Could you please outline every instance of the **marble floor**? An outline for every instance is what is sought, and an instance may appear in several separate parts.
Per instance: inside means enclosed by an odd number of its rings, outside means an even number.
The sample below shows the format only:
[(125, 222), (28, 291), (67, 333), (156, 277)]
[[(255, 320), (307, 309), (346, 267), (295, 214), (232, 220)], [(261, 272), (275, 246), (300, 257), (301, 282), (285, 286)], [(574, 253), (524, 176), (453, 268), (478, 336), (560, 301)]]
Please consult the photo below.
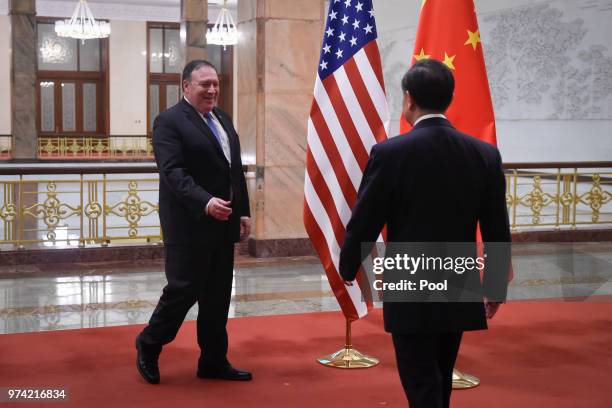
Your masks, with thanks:
[[(157, 260), (127, 264), (122, 262), (10, 266), (0, 266), (0, 276), (10, 276), (22, 272), (30, 277), (0, 279), (0, 334), (136, 324), (147, 322), (165, 284), (162, 261)], [(593, 243), (533, 244), (515, 245), (513, 249), (514, 279), (510, 285), (509, 300), (547, 299), (557, 301), (585, 301), (601, 299), (600, 295), (612, 295), (612, 242)], [(238, 259), (235, 267), (230, 317), (283, 314), (339, 310), (320, 262), (315, 257), (301, 257), (268, 260)], [(196, 319), (197, 305), (188, 312), (187, 319)]]

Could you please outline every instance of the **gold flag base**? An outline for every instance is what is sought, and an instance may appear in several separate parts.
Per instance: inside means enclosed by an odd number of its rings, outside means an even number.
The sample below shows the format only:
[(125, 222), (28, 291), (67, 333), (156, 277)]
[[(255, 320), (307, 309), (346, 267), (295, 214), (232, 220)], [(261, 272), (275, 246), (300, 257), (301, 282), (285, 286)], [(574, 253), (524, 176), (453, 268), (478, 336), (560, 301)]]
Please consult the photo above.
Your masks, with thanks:
[(357, 368), (367, 368), (375, 366), (380, 363), (377, 358), (365, 355), (356, 350), (352, 346), (351, 323), (347, 318), (346, 320), (346, 346), (334, 353), (326, 355), (317, 359), (320, 364), (330, 367), (354, 369)]
[(452, 389), (468, 389), (476, 387), (480, 384), (480, 379), (476, 377), (469, 374), (464, 373), (454, 368), (452, 379)]
[(351, 347), (344, 347), (336, 352), (319, 358), (316, 360), (322, 364), (330, 367), (341, 368), (368, 368), (379, 364), (379, 360), (373, 357), (365, 355)]

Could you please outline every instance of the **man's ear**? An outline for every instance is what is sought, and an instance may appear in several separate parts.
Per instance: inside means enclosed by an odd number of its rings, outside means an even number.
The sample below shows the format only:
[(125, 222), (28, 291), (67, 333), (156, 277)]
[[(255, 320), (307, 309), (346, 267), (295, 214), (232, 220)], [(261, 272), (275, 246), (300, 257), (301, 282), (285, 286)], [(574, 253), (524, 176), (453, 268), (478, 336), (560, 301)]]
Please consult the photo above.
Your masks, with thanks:
[(412, 123), (411, 121), (412, 113), (414, 110), (414, 103), (413, 99), (411, 95), (408, 91), (404, 91), (404, 94), (402, 108), (402, 112), (405, 119), (410, 123)]

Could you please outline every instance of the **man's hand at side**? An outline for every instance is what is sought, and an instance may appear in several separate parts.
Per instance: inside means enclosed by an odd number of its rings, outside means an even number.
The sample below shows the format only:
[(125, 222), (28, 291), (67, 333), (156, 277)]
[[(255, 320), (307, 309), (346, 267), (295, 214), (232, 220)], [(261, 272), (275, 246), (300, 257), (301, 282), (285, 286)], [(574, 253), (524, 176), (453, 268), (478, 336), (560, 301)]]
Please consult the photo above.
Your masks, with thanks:
[(205, 210), (206, 215), (208, 215), (218, 220), (227, 221), (232, 212), (231, 205), (231, 201), (225, 201), (216, 197), (214, 197), (209, 200)]
[(240, 240), (243, 241), (247, 239), (250, 235), (251, 229), (251, 221), (249, 217), (241, 217), (240, 224)]
[(486, 298), (484, 302), (485, 308), (485, 310), (487, 319), (492, 319), (498, 311), (499, 307), (501, 304), (500, 302), (496, 302), (490, 301), (487, 299)]

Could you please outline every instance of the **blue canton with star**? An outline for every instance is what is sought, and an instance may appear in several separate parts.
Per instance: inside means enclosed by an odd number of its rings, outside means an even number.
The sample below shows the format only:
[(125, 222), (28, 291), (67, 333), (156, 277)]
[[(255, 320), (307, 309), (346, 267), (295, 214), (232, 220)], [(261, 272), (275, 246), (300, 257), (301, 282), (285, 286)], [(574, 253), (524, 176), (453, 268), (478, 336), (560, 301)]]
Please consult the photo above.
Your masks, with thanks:
[(369, 42), (377, 38), (372, 0), (331, 0), (326, 24), (318, 70), (321, 80), (332, 74), (365, 45)]

